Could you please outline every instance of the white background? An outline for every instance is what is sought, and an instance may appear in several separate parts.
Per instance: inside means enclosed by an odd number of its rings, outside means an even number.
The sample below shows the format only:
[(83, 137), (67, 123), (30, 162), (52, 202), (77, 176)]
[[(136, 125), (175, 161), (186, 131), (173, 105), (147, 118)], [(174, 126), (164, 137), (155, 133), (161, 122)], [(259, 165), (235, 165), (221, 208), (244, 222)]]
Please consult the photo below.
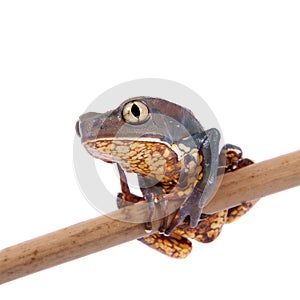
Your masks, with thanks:
[[(242, 146), (246, 156), (259, 161), (299, 149), (300, 49), (299, 37), (300, 25), (298, 1), (185, 1), (124, 1), (2, 1), (0, 8), (0, 100), (1, 155), (0, 160), (1, 187), (0, 192), (0, 249), (98, 215), (86, 202), (77, 185), (72, 166), (72, 152), (75, 121), (91, 101), (108, 88), (125, 81), (139, 78), (152, 77), (171, 79), (186, 85), (201, 95), (214, 111), (222, 127), (226, 141)], [(168, 258), (135, 241), (10, 282), (0, 287), (0, 299), (69, 299), (76, 298), (97, 299), (158, 299), (255, 299), (272, 298), (299, 299), (299, 250), (299, 206), (300, 189), (296, 188), (263, 199), (252, 212), (236, 223), (226, 226), (217, 241), (207, 245), (194, 243), (193, 253), (187, 259), (179, 261)]]

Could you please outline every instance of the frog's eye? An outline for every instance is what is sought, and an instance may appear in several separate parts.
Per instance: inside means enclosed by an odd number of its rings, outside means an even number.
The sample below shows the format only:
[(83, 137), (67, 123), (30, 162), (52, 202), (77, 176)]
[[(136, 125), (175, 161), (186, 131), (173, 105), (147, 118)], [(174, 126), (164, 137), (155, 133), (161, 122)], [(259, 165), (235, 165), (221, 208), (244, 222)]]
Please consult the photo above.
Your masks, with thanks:
[(124, 107), (122, 113), (124, 120), (128, 123), (135, 124), (145, 122), (149, 117), (150, 116), (148, 108), (145, 104), (139, 101), (131, 101), (133, 102), (128, 102)]

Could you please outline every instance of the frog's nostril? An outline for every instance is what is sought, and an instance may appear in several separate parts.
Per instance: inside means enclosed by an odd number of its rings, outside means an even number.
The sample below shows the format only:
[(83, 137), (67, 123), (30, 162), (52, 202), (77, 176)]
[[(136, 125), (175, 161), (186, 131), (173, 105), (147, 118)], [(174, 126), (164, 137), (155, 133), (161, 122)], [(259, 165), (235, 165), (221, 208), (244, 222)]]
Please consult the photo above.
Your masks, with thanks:
[(78, 137), (82, 137), (81, 136), (80, 130), (79, 121), (77, 121), (75, 127), (76, 133)]
[(103, 114), (93, 112), (90, 112), (83, 114), (80, 116), (78, 121), (75, 126), (77, 135), (80, 137), (82, 142), (83, 142), (88, 139), (92, 139), (96, 138), (102, 125), (103, 121), (105, 115)]

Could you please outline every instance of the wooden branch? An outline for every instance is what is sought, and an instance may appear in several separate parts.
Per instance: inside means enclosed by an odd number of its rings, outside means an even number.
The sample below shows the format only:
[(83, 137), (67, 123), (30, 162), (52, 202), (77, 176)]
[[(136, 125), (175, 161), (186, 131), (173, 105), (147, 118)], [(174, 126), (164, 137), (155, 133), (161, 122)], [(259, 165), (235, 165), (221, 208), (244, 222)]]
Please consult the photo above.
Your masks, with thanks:
[[(147, 206), (143, 203), (132, 205), (117, 211), (108, 216), (102, 216), (73, 225), (68, 227), (45, 235), (10, 247), (0, 251), (0, 283), (4, 283), (12, 280), (62, 263), (138, 238), (145, 235), (143, 224), (131, 223), (118, 221), (118, 219), (124, 220), (126, 216), (141, 216), (143, 219), (147, 214)], [(210, 213), (234, 206), (244, 201), (258, 198), (300, 185), (300, 150), (295, 152), (271, 159), (225, 175), (221, 185), (215, 196), (205, 208), (203, 213)], [(159, 221), (155, 221), (153, 225), (153, 231), (158, 231)]]

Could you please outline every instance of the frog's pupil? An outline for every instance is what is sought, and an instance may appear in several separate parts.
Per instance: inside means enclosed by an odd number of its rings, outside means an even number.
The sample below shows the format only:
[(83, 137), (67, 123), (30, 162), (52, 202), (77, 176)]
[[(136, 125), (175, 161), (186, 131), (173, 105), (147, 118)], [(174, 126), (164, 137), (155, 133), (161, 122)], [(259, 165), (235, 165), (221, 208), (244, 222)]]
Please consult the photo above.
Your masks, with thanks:
[(133, 115), (137, 118), (139, 118), (140, 114), (140, 110), (138, 106), (135, 104), (133, 104), (131, 108), (131, 111)]

